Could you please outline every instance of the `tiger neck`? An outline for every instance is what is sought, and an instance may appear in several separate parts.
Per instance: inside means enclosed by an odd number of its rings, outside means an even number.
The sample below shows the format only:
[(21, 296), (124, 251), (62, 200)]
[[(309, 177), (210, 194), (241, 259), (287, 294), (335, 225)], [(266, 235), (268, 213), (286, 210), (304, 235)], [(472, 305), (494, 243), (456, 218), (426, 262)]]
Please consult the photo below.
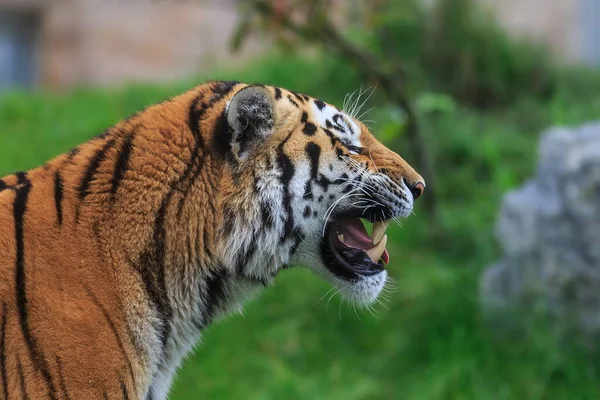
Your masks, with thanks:
[[(163, 262), (150, 262), (146, 267), (151, 271), (163, 271), (160, 281), (165, 283), (164, 290), (166, 294), (165, 319), (170, 321), (156, 330), (161, 338), (162, 354), (158, 359), (150, 386), (157, 399), (166, 398), (173, 377), (182, 360), (193, 348), (205, 328), (219, 318), (229, 313), (241, 310), (244, 303), (268, 284), (269, 280), (250, 277), (244, 273), (246, 265), (231, 261), (228, 256), (233, 254), (232, 249), (218, 246), (224, 235), (233, 233), (223, 231), (222, 203), (220, 186), (228, 180), (222, 169), (205, 167), (206, 173), (199, 173), (190, 187), (188, 195), (178, 194), (184, 198), (182, 205), (166, 207), (165, 219), (170, 221), (163, 232), (155, 226), (155, 252), (149, 260), (159, 260), (162, 256)], [(244, 254), (237, 252), (234, 260), (243, 260)], [(159, 242), (165, 244), (165, 253), (161, 254)], [(237, 232), (232, 235), (245, 242)]]
[[(245, 274), (246, 268), (244, 260), (252, 258), (254, 263), (259, 263), (258, 253), (251, 243), (255, 239), (247, 229), (249, 215), (245, 215), (241, 208), (235, 207), (235, 226), (224, 230), (224, 203), (230, 202), (222, 194), (230, 190), (232, 197), (243, 198), (228, 172), (226, 164), (210, 152), (199, 148), (191, 135), (164, 128), (159, 138), (155, 133), (138, 132), (121, 185), (128, 185), (127, 190), (117, 191), (112, 202), (107, 198), (95, 199), (95, 190), (90, 192), (90, 204), (103, 204), (103, 209), (81, 208), (81, 224), (89, 220), (91, 228), (98, 220), (99, 238), (103, 248), (123, 277), (118, 290), (124, 304), (135, 304), (124, 311), (132, 332), (140, 332), (137, 338), (139, 346), (146, 349), (146, 361), (152, 391), (160, 398), (168, 389), (171, 379), (182, 359), (193, 347), (202, 332), (209, 324), (227, 313), (241, 309), (244, 302), (269, 283), (271, 277), (262, 277)], [(126, 135), (103, 138), (118, 144), (126, 139)], [(132, 288), (128, 282), (139, 282), (138, 286)], [(223, 235), (232, 239), (233, 243), (223, 240)], [(133, 298), (132, 293), (141, 293), (140, 298)], [(108, 186), (109, 182), (99, 183), (95, 186)]]

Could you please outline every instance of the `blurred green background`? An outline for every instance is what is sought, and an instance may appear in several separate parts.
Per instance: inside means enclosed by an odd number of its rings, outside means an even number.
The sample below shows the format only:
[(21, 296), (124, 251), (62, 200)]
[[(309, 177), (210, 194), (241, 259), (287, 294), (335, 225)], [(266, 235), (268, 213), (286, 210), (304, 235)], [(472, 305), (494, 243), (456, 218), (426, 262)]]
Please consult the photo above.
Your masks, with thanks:
[[(478, 280), (482, 270), (499, 256), (493, 237), (493, 225), (503, 193), (523, 182), (535, 169), (537, 136), (551, 125), (576, 124), (598, 118), (600, 107), (600, 73), (594, 69), (564, 62), (542, 47), (511, 36), (489, 15), (468, 0), (440, 0), (437, 7), (424, 7), (419, 1), (375, 1), (377, 7), (365, 7), (354, 21), (338, 31), (347, 42), (370, 55), (383, 74), (399, 76), (410, 112), (383, 88), (377, 86), (365, 109), (374, 108), (364, 117), (377, 137), (409, 160), (416, 161), (406, 124), (416, 122), (435, 176), (435, 205), (417, 204), (415, 215), (391, 229), (388, 248), (393, 260), (388, 269), (394, 280), (393, 288), (372, 311), (360, 310), (329, 295), (330, 286), (304, 269), (291, 269), (280, 274), (275, 284), (245, 308), (245, 314), (232, 316), (208, 329), (197, 351), (185, 363), (177, 377), (171, 399), (600, 399), (598, 360), (590, 352), (546, 329), (543, 318), (526, 314), (520, 318), (535, 320), (535, 330), (497, 333), (482, 317), (478, 304)], [(328, 13), (319, 4), (310, 7), (288, 2), (282, 13), (313, 13), (298, 23), (309, 31), (290, 31), (272, 14), (257, 12), (252, 2), (240, 8), (241, 20), (234, 44), (247, 37), (269, 37), (274, 46), (248, 61), (204, 71), (174, 83), (140, 83), (108, 88), (77, 88), (62, 92), (10, 90), (0, 94), (0, 176), (35, 166), (104, 130), (132, 112), (181, 92), (206, 79), (232, 79), (278, 85), (341, 105), (347, 93), (379, 84), (367, 68), (318, 37)]]

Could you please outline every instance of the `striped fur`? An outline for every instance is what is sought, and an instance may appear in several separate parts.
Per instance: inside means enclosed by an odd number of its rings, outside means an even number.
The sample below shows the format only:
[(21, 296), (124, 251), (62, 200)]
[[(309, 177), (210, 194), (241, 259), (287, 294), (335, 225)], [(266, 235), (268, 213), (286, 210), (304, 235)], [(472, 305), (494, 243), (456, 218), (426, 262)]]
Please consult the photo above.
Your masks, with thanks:
[[(408, 187), (423, 180), (403, 159), (376, 141), (363, 124), (329, 104), (280, 88), (247, 85), (236, 82), (209, 82), (179, 96), (153, 106), (118, 123), (103, 134), (50, 161), (43, 167), (0, 179), (0, 399), (164, 399), (181, 360), (191, 350), (205, 327), (223, 314), (240, 309), (242, 303), (270, 283), (278, 272), (289, 265), (305, 265), (327, 278), (350, 298), (366, 304), (374, 299), (385, 282), (385, 272), (369, 279), (344, 279), (326, 268), (318, 255), (327, 212), (334, 203), (362, 184), (379, 188), (378, 202), (389, 202), (397, 217), (409, 215), (414, 200)], [(350, 200), (339, 202), (339, 210), (353, 206)]]

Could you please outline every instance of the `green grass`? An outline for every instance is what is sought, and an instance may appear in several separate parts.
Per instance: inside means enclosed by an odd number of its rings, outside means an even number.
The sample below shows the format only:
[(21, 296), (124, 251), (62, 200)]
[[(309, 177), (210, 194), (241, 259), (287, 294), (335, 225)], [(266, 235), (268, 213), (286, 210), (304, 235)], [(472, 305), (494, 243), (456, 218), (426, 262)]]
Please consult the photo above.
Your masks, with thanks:
[[(395, 281), (394, 289), (372, 313), (356, 310), (336, 298), (319, 300), (330, 290), (327, 284), (303, 269), (284, 271), (271, 288), (246, 308), (244, 316), (234, 315), (215, 325), (203, 335), (202, 345), (184, 365), (177, 379), (172, 398), (313, 399), (599, 399), (598, 371), (590, 359), (569, 348), (560, 350), (541, 323), (530, 333), (504, 337), (497, 334), (483, 320), (477, 304), (477, 283), (483, 267), (499, 257), (492, 235), (493, 224), (503, 193), (518, 185), (534, 172), (536, 143), (539, 131), (553, 124), (573, 124), (597, 117), (600, 103), (592, 88), (600, 86), (598, 76), (589, 76), (586, 81), (579, 75), (564, 80), (564, 85), (552, 99), (542, 104), (525, 98), (508, 108), (480, 113), (454, 104), (443, 110), (421, 109), (424, 130), (436, 161), (441, 205), (440, 226), (434, 228), (423, 211), (417, 206), (416, 215), (391, 230), (389, 248), (392, 260), (389, 270)], [(64, 95), (10, 93), (0, 98), (0, 176), (37, 165), (104, 130), (123, 117), (147, 105), (180, 92), (194, 84), (178, 84), (167, 86), (140, 85), (116, 90), (81, 90)], [(230, 78), (281, 85), (340, 104), (344, 94), (360, 85), (353, 72), (330, 59), (314, 60), (289, 57), (276, 61), (272, 58), (247, 68), (244, 73), (224, 72), (211, 78)], [(402, 123), (389, 108), (379, 106), (369, 118), (378, 121), (372, 127), (374, 132), (402, 132)], [(381, 134), (402, 154), (402, 136)]]

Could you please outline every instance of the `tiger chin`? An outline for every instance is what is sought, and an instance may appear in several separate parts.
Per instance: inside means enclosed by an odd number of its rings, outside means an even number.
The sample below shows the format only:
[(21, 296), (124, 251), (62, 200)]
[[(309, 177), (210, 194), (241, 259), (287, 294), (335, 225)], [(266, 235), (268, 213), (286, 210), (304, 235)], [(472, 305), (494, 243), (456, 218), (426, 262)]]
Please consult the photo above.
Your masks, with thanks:
[[(307, 267), (330, 281), (346, 298), (360, 304), (374, 303), (388, 278), (384, 266), (389, 260), (385, 231), (389, 220), (407, 217), (426, 186), (423, 179), (402, 158), (379, 143), (357, 118), (320, 100), (277, 87), (213, 81), (130, 116), (98, 136), (37, 168), (0, 179), (0, 398), (94, 399), (98, 398), (165, 399), (177, 368), (210, 323), (231, 311), (272, 282), (279, 271), (291, 265)], [(360, 219), (374, 224), (371, 237)]]

